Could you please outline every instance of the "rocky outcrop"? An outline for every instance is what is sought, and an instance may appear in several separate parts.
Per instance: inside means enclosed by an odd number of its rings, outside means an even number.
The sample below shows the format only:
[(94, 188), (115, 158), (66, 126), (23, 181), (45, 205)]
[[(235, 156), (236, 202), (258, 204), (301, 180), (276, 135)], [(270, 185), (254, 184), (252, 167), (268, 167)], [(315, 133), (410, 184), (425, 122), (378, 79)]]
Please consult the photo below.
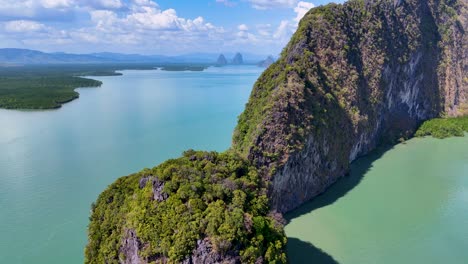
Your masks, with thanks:
[(242, 54), (240, 53), (236, 53), (231, 63), (234, 65), (242, 65), (244, 63)]
[[(205, 238), (197, 241), (196, 246), (191, 255), (181, 262), (184, 264), (199, 264), (212, 263), (235, 264), (240, 264), (241, 262), (238, 251), (234, 251), (223, 253), (216, 251), (209, 238)], [(137, 237), (135, 230), (130, 229), (126, 229), (125, 234), (120, 250), (120, 255), (123, 257), (119, 259), (119, 264), (145, 264), (154, 262), (159, 263), (169, 263), (170, 261), (166, 257), (160, 256), (153, 256), (149, 258), (142, 258), (139, 254), (143, 247), (140, 240)], [(256, 261), (259, 263), (263, 263), (261, 258)]]
[(122, 244), (120, 249), (121, 255), (125, 257), (124, 258), (120, 258), (119, 263), (124, 264), (143, 264), (147, 263), (147, 262), (141, 259), (139, 255), (139, 252), (141, 248), (141, 243), (137, 237), (136, 234), (135, 230), (127, 229), (126, 228), (124, 239), (122, 240)]
[(457, 115), (467, 99), (467, 40), (465, 36), (467, 1), (444, 0), (406, 0), (402, 1), (350, 1), (342, 5), (333, 4), (313, 9), (302, 20), (297, 31), (279, 59), (257, 81), (245, 111), (241, 116), (234, 137), (234, 148), (260, 168), (265, 181), (271, 182), (269, 191), (272, 208), (282, 212), (287, 212), (316, 196), (349, 171), (349, 164), (358, 157), (366, 154), (382, 142), (410, 136), (422, 121), (442, 115)]
[(227, 60), (223, 54), (220, 54), (217, 60), (216, 65), (219, 66), (224, 66), (228, 64)]
[(150, 176), (145, 176), (147, 177), (142, 177), (139, 181), (139, 189), (143, 189), (149, 181), (152, 185), (153, 199), (156, 201), (160, 202), (164, 201), (169, 197), (168, 194), (163, 191), (164, 189), (164, 182), (158, 179), (158, 177)]
[(153, 195), (153, 199), (159, 202), (165, 201), (168, 197), (168, 194), (163, 191), (164, 187), (164, 182), (159, 180), (156, 176), (155, 178), (152, 179), (152, 185)]
[(229, 252), (225, 254), (221, 254), (214, 249), (213, 245), (209, 239), (205, 237), (205, 239), (197, 241), (197, 247), (193, 251), (192, 255), (190, 256), (181, 263), (186, 264), (199, 264), (212, 263), (235, 264), (240, 264), (241, 262), (239, 255), (239, 252)]

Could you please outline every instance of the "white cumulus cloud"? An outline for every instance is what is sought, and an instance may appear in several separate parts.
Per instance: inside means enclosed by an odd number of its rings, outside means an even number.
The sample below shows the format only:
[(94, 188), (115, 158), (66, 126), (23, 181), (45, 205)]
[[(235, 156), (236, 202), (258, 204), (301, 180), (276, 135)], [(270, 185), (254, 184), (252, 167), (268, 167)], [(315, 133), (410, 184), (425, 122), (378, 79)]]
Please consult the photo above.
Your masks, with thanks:
[(118, 9), (124, 7), (124, 5), (123, 1), (119, 0), (81, 0), (80, 3), (80, 5), (84, 7), (88, 7), (96, 9)]
[(7, 32), (33, 32), (40, 31), (46, 29), (45, 25), (42, 24), (34, 21), (22, 20), (16, 20), (14, 21), (10, 21), (5, 23), (4, 27)]
[(238, 26), (238, 30), (241, 31), (248, 31), (249, 29), (247, 25), (246, 24), (242, 24)]
[(294, 9), (295, 13), (296, 11), (296, 16), (295, 21), (298, 23), (304, 16), (307, 12), (315, 6), (313, 3), (308, 2), (300, 1)]
[(214, 25), (201, 16), (189, 17), (183, 17), (174, 9), (163, 9), (153, 0), (0, 0), (0, 40), (9, 40), (0, 42), (0, 46), (10, 43), (20, 43), (13, 46), (44, 50), (59, 50), (71, 52), (93, 52), (101, 50), (116, 52), (157, 53), (181, 53), (197, 51), (204, 52), (235, 50), (247, 50), (265, 52), (265, 50), (280, 50), (286, 43), (297, 26), (297, 22), (313, 4), (297, 0), (209, 0), (213, 3), (218, 3), (229, 6), (245, 2), (253, 8), (260, 9), (288, 8), (291, 14), (289, 19), (278, 18), (276, 22), (257, 24), (240, 22), (226, 29), (219, 25)]
[(40, 1), (43, 7), (48, 8), (66, 8), (71, 6), (74, 5), (74, 0), (42, 0)]
[(249, 0), (253, 7), (257, 9), (263, 9), (282, 8), (291, 8), (295, 6), (297, 2), (297, 0)]
[(284, 20), (280, 22), (280, 24), (277, 29), (273, 36), (276, 39), (281, 39), (288, 38), (290, 34), (290, 25), (289, 21), (285, 20)]
[(97, 1), (105, 8), (109, 8), (112, 9), (121, 8), (123, 5), (121, 1), (119, 0), (99, 0), (101, 1)]

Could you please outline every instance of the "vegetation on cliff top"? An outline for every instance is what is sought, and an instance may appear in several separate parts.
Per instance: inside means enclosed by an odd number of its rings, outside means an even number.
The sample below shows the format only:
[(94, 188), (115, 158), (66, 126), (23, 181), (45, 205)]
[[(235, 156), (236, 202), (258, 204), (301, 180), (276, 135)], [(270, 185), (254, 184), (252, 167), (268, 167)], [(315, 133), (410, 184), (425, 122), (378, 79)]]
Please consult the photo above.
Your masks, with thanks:
[(152, 169), (146, 169), (138, 173), (119, 179), (100, 195), (93, 207), (89, 229), (89, 243), (86, 249), (86, 263), (119, 263), (119, 258), (126, 259), (122, 252), (123, 242), (126, 238), (126, 230), (134, 230), (140, 246), (139, 257), (145, 261), (157, 263), (161, 261), (179, 262), (189, 257), (197, 247), (197, 241), (208, 239), (217, 253), (222, 256), (230, 255), (239, 257), (243, 263), (252, 263), (260, 259), (271, 263), (283, 263), (287, 261), (284, 251), (286, 240), (282, 227), (282, 219), (280, 215), (270, 214), (265, 190), (255, 169), (244, 160), (231, 152), (222, 153), (186, 151), (182, 158), (169, 160)]
[(465, 132), (468, 132), (468, 116), (461, 116), (463, 117), (447, 118), (439, 118), (430, 120), (423, 123), (417, 131), (415, 135), (416, 137), (432, 136), (436, 138), (445, 138), (449, 137), (458, 136), (463, 137)]
[[(102, 193), (93, 208), (89, 230), (89, 241), (86, 251), (86, 263), (117, 263), (126, 256), (123, 252), (124, 242), (131, 238), (129, 229), (136, 234), (139, 257), (149, 262), (169, 261), (180, 262), (191, 256), (201, 240), (209, 240), (216, 252), (225, 257), (238, 256), (242, 262), (251, 263), (261, 259), (267, 262), (286, 262), (281, 215), (270, 213), (267, 196), (268, 178), (264, 178), (266, 169), (270, 175), (294, 153), (304, 148), (306, 137), (313, 135), (317, 142), (327, 142), (327, 147), (316, 151), (330, 154), (321, 156), (324, 168), (333, 167), (343, 171), (348, 166), (352, 139), (372, 132), (380, 121), (384, 107), (404, 108), (409, 106), (403, 102), (386, 102), (385, 70), (395, 75), (393, 89), (404, 87), (401, 81), (412, 76), (399, 77), (405, 67), (409, 65), (417, 50), (424, 50), (424, 69), (426, 76), (435, 76), (438, 65), (433, 56), (441, 46), (437, 23), (451, 26), (453, 21), (442, 23), (432, 21), (435, 1), (409, 0), (400, 5), (393, 1), (370, 1), (354, 0), (342, 5), (333, 4), (313, 9), (302, 20), (297, 31), (277, 62), (270, 66), (257, 81), (244, 111), (241, 115), (233, 139), (233, 152), (220, 153), (187, 151), (182, 158), (168, 161), (158, 166), (118, 180)], [(433, 121), (423, 125), (417, 135), (441, 136), (458, 134), (459, 124), (466, 131), (466, 118), (461, 121)], [(429, 87), (421, 92), (429, 118), (440, 113), (438, 87), (431, 84), (432, 78), (425, 78), (420, 85)], [(442, 126), (438, 122), (449, 122), (449, 131), (440, 132)], [(409, 128), (413, 132), (417, 121)]]

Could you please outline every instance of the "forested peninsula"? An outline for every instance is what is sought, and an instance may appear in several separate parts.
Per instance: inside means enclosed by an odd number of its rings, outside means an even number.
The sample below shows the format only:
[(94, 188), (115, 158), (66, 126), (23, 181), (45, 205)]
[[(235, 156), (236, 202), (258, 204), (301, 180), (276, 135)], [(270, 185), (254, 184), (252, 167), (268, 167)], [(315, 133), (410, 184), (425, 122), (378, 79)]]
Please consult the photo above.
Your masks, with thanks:
[(95, 76), (116, 76), (123, 75), (117, 71), (126, 70), (153, 70), (158, 69), (166, 71), (204, 71), (209, 66), (202, 64), (167, 64), (141, 63), (121, 64), (71, 64), (41, 65), (5, 66), (0, 66), (0, 108), (11, 109), (30, 109), (34, 110), (45, 109), (53, 109), (60, 108), (63, 104), (79, 98), (79, 93), (74, 90), (77, 88), (100, 87), (102, 82), (88, 78)]

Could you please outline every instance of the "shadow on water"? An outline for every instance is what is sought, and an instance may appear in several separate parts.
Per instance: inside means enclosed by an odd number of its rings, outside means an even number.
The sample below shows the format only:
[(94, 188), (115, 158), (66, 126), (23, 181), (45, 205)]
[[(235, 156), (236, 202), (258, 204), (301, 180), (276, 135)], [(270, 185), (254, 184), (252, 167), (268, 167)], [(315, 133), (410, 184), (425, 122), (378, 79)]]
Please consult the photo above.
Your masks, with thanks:
[(326, 264), (338, 264), (338, 262), (331, 256), (324, 252), (320, 249), (314, 246), (310, 242), (305, 242), (297, 238), (288, 238), (287, 248), (288, 254), (288, 263), (303, 263)]
[[(388, 151), (393, 147), (388, 146), (386, 147), (380, 147), (376, 150), (365, 156), (360, 158), (351, 164), (350, 174), (338, 180), (338, 181), (322, 194), (293, 211), (285, 215), (288, 224), (294, 219), (318, 209), (332, 204), (344, 196), (361, 182), (367, 172), (371, 170), (375, 161), (379, 159)], [(297, 238), (288, 237), (288, 242), (287, 249), (289, 261), (291, 263), (316, 263), (318, 264), (339, 263), (325, 252), (308, 242), (304, 242)]]
[(289, 213), (286, 214), (285, 217), (288, 223), (292, 220), (322, 207), (324, 207), (334, 203), (353, 189), (361, 182), (364, 176), (372, 167), (374, 162), (382, 157), (386, 152), (393, 147), (381, 147), (365, 156), (360, 158), (351, 164), (350, 174), (340, 179), (322, 194)]

